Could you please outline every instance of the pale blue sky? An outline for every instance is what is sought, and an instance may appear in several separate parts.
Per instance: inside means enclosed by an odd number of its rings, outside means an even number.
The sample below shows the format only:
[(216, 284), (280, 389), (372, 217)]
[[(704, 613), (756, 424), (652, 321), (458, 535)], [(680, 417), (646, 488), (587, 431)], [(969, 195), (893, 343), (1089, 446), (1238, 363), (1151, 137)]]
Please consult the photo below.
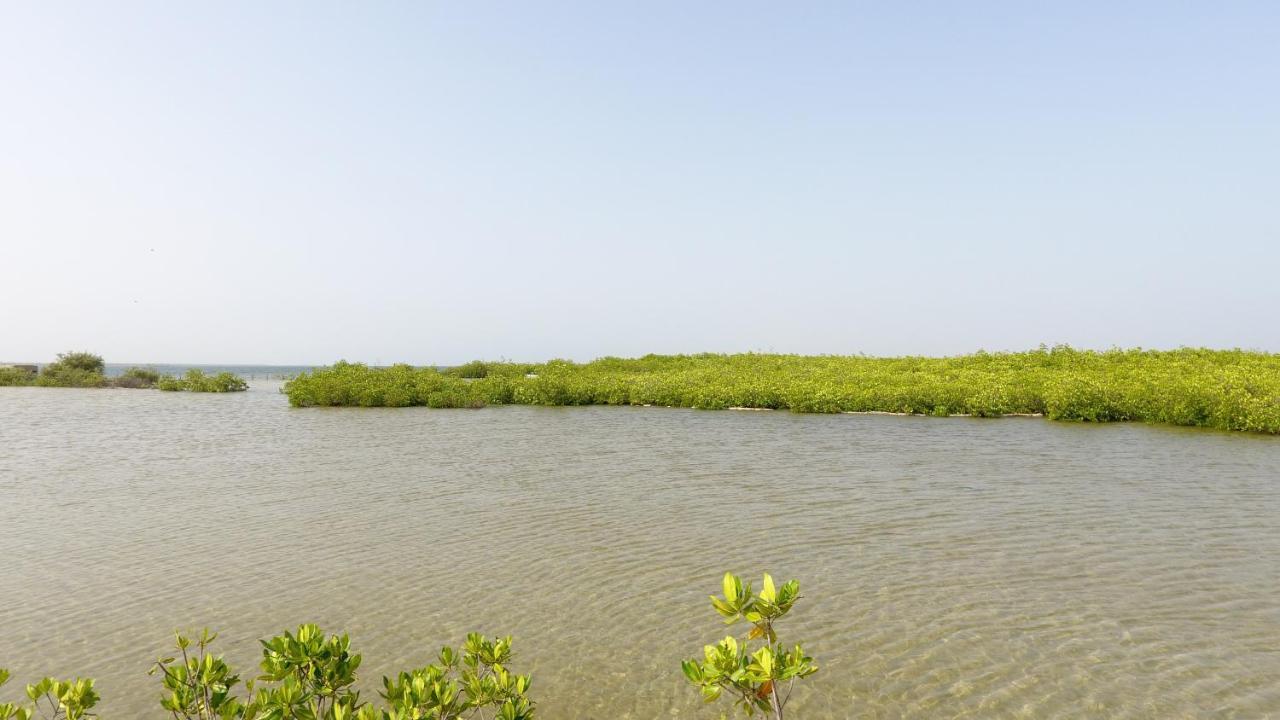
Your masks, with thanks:
[(46, 360), (59, 350), (88, 347), (115, 361), (323, 363), (338, 359), (451, 363), (477, 357), (527, 359), (678, 352), (764, 350), (810, 353), (941, 354), (1066, 342), (1085, 347), (1209, 345), (1280, 349), (1280, 6), (1273, 2), (874, 3), (261, 3), (31, 3), (0, 4), (0, 360)]

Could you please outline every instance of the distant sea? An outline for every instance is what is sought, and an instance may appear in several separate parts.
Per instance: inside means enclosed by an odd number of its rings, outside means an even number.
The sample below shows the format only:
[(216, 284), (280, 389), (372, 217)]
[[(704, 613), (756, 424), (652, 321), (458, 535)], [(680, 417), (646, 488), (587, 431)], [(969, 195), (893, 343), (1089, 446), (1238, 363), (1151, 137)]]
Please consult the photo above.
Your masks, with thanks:
[[(185, 364), (163, 363), (105, 363), (105, 375), (109, 377), (119, 376), (130, 367), (142, 367), (152, 369), (162, 374), (180, 375), (193, 368), (202, 370), (206, 373), (231, 372), (247, 379), (285, 379), (322, 366), (312, 365), (258, 365), (236, 364)], [(11, 364), (28, 364), (37, 365), (41, 370), (47, 363), (12, 362), (0, 360), (0, 365)], [(450, 366), (435, 366), (439, 369), (446, 369)], [(382, 367), (374, 364), (370, 367)]]
[(206, 373), (231, 372), (247, 379), (280, 379), (292, 377), (302, 372), (310, 370), (317, 366), (252, 365), (169, 364), (158, 363), (106, 363), (105, 368), (105, 375), (109, 377), (118, 376), (131, 367), (144, 367), (152, 369), (162, 374), (181, 375), (189, 369), (199, 369)]

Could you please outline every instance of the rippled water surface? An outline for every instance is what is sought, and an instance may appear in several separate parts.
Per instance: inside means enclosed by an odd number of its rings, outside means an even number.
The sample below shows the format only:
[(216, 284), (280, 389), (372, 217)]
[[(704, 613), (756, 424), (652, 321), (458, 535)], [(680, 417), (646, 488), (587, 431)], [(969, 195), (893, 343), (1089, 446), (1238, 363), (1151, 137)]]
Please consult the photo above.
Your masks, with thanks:
[(1131, 425), (1083, 426), (1028, 419), (987, 420), (694, 411), (648, 408), (290, 409), (272, 384), (256, 384), (248, 394), (217, 396), (122, 390), (0, 389), (0, 555), (5, 592), (0, 607), (0, 659), (22, 683), (46, 673), (96, 675), (106, 717), (161, 717), (147, 663), (166, 650), (172, 628), (208, 625), (221, 630), (223, 650), (251, 676), (257, 639), (305, 620), (352, 633), (370, 690), (381, 673), (424, 662), (472, 629), (517, 637), (518, 670), (531, 670), (545, 718), (717, 717), (684, 682), (677, 664), (724, 631), (706, 599), (724, 570), (801, 578), (805, 595), (782, 635), (803, 639), (822, 667), (788, 708), (794, 718), (1280, 718), (1280, 439)]

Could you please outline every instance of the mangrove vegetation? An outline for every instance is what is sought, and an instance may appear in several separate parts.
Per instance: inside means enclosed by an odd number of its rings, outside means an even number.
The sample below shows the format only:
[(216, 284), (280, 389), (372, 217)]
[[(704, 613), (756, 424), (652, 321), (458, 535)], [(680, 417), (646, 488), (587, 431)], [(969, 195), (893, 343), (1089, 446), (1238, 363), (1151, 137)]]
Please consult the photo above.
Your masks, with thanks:
[(182, 377), (172, 376), (163, 376), (158, 379), (155, 385), (158, 389), (165, 391), (211, 392), (219, 393), (245, 391), (248, 386), (244, 379), (232, 373), (226, 371), (211, 375), (205, 373), (199, 369), (191, 368)]
[[(382, 679), (381, 705), (365, 701), (354, 687), (363, 656), (352, 652), (348, 635), (327, 635), (316, 625), (306, 624), (261, 642), (260, 676), (246, 682), (222, 657), (209, 651), (217, 635), (206, 630), (193, 638), (177, 633), (174, 654), (157, 660), (150, 672), (161, 680), (158, 716), (186, 720), (452, 720), (532, 720), (534, 705), (527, 695), (531, 677), (511, 672), (511, 637), (489, 639), (473, 632), (459, 648), (443, 647), (435, 662)], [(26, 686), (26, 701), (0, 702), (0, 720), (78, 720), (97, 716), (92, 711), (100, 699), (93, 678), (60, 679), (47, 677)], [(0, 686), (9, 679), (9, 671), (0, 668)]]
[[(159, 705), (163, 715), (182, 720), (530, 720), (535, 717), (535, 702), (530, 698), (531, 676), (513, 673), (512, 638), (469, 633), (463, 645), (441, 647), (433, 662), (382, 679), (381, 703), (367, 701), (355, 687), (363, 657), (352, 650), (348, 635), (327, 635), (315, 624), (306, 624), (261, 642), (260, 676), (242, 682), (240, 673), (210, 649), (217, 635), (206, 630), (193, 637), (176, 632), (174, 652), (157, 660), (149, 672), (160, 679)], [(818, 668), (798, 643), (790, 650), (780, 643), (774, 626), (801, 598), (797, 579), (777, 587), (766, 572), (759, 592), (728, 572), (722, 579), (723, 597), (710, 596), (712, 605), (728, 625), (744, 621), (752, 627), (741, 640), (731, 636), (704, 648), (705, 660), (684, 660), (681, 670), (709, 704), (726, 695), (746, 717), (759, 712), (780, 720), (796, 680), (812, 675)], [(96, 716), (91, 712), (100, 699), (93, 678), (45, 678), (26, 686), (26, 701), (0, 702), (0, 720), (78, 720)], [(9, 671), (0, 667), (0, 686), (9, 679)]]
[(114, 377), (106, 375), (106, 367), (102, 357), (91, 352), (75, 351), (59, 354), (55, 361), (36, 371), (34, 366), (0, 366), (0, 386), (29, 386), (75, 388), (110, 388), (147, 389), (156, 388), (169, 391), (210, 392), (227, 392), (244, 391), (248, 387), (244, 379), (230, 372), (225, 372), (209, 375), (198, 369), (190, 369), (182, 376), (164, 375), (149, 367), (130, 367)]
[(470, 408), (507, 404), (548, 405), (644, 405), (706, 409), (753, 408), (812, 413), (874, 412), (940, 416), (1042, 415), (1054, 420), (1096, 422), (1131, 421), (1280, 434), (1280, 355), (1252, 351), (1199, 349), (1086, 351), (1058, 345), (1027, 352), (986, 353), (937, 358), (747, 354), (649, 355), (636, 359), (604, 358), (586, 363), (558, 360), (537, 364), (476, 361), (454, 369), (400, 365), (382, 368), (342, 362), (298, 375), (283, 388), (295, 407), (329, 406)]

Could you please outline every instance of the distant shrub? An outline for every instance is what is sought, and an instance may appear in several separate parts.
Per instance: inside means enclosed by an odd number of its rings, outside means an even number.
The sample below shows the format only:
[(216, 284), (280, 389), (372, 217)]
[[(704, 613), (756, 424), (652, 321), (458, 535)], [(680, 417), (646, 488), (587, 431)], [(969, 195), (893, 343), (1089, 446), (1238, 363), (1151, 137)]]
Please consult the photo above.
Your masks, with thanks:
[(296, 406), (332, 406), (387, 407), (424, 406), (446, 408), (466, 408), (483, 407), (491, 395), (489, 390), (493, 384), (505, 382), (501, 377), (464, 379), (432, 367), (417, 368), (403, 364), (385, 368), (371, 368), (363, 364), (341, 361), (330, 367), (302, 373), (284, 386), (292, 404)]
[(209, 392), (214, 393), (237, 392), (247, 390), (248, 384), (244, 379), (230, 372), (221, 372), (214, 375), (207, 375), (201, 369), (191, 368), (181, 378), (173, 376), (160, 376), (154, 386), (163, 391)]
[(478, 379), (487, 377), (489, 373), (489, 364), (483, 361), (475, 360), (449, 370), (449, 374), (456, 377), (472, 379)]
[(472, 407), (483, 404), (574, 405), (649, 405), (711, 409), (740, 407), (779, 409), (810, 413), (885, 412), (921, 415), (995, 417), (1013, 414), (1037, 414), (1051, 419), (1090, 422), (1137, 421), (1280, 434), (1280, 354), (1186, 348), (1172, 351), (1116, 350), (1097, 352), (1058, 346), (1019, 353), (985, 353), (940, 358), (739, 354), (651, 355), (633, 359), (603, 358), (587, 364), (558, 359), (538, 365), (477, 361), (445, 371), (401, 365), (383, 369), (343, 363), (301, 374), (283, 387), (294, 406), (391, 406)]
[(38, 386), (49, 387), (90, 388), (103, 387), (108, 383), (105, 376), (100, 373), (70, 367), (49, 365), (45, 367), (35, 381)]
[(36, 381), (37, 385), (48, 387), (102, 387), (108, 384), (103, 374), (105, 367), (102, 357), (88, 352), (68, 352), (59, 354), (56, 361), (45, 366)]
[(105, 365), (102, 357), (93, 353), (81, 351), (59, 353), (56, 361), (47, 366), (46, 370), (53, 368), (66, 368), (103, 375), (105, 371)]
[(25, 386), (34, 384), (36, 379), (36, 374), (22, 368), (8, 367), (0, 367), (0, 386)]
[(129, 388), (154, 388), (161, 377), (160, 373), (151, 368), (131, 367), (123, 372), (120, 376), (112, 379), (111, 384), (116, 387)]

